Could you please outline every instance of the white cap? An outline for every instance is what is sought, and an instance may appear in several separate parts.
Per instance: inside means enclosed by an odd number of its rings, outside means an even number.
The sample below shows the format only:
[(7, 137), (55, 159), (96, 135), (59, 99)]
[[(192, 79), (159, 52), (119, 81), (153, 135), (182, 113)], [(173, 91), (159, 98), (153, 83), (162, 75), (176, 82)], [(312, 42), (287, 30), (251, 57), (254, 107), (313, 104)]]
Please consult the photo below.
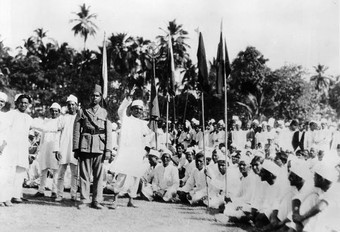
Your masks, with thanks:
[(158, 158), (160, 158), (160, 154), (159, 151), (158, 151), (154, 149), (150, 149), (149, 154), (147, 155), (151, 156), (150, 155), (154, 156)]
[(272, 161), (268, 160), (264, 160), (262, 167), (263, 168), (270, 172), (277, 177), (278, 177), (278, 176), (280, 172), (280, 167)]
[(277, 123), (279, 125), (284, 125), (284, 121), (282, 120), (278, 120)]
[(112, 130), (117, 130), (118, 125), (114, 122), (112, 122)]
[(235, 115), (233, 115), (232, 118), (232, 120), (237, 121), (239, 121), (239, 117)]
[[(162, 151), (162, 156), (165, 154), (169, 154), (171, 157), (172, 153), (169, 149), (165, 148), (163, 148)], [(151, 151), (151, 150), (150, 149), (150, 151)]]
[(327, 119), (323, 118), (322, 118), (320, 122), (324, 124), (327, 124), (328, 123)]
[(209, 147), (206, 147), (205, 150), (205, 157), (207, 158), (211, 158), (212, 156), (213, 148)]
[(315, 173), (317, 173), (324, 178), (332, 182), (333, 183), (337, 181), (338, 177), (338, 173), (334, 166), (328, 164), (328, 165), (324, 162), (320, 162), (315, 169)]
[(50, 109), (56, 109), (61, 110), (61, 106), (59, 104), (55, 102), (56, 103), (53, 103), (50, 107)]
[(224, 121), (223, 120), (219, 120), (218, 123), (218, 124), (223, 125), (224, 125)]
[(274, 118), (270, 118), (268, 121), (268, 124), (266, 125), (273, 127), (275, 122), (275, 119)]
[(190, 153), (194, 153), (195, 152), (193, 148), (191, 147), (190, 147), (186, 149), (185, 153), (189, 152)]
[(310, 170), (307, 165), (306, 161), (304, 161), (300, 159), (294, 159), (293, 161), (292, 159), (290, 171), (294, 173), (298, 176), (305, 180), (307, 180), (311, 179), (311, 174), (312, 174)]
[(68, 101), (75, 102), (77, 105), (78, 103), (78, 98), (75, 96), (71, 94), (71, 95), (68, 96), (66, 102), (70, 102)]
[(16, 94), (14, 98), (15, 103), (19, 97), (20, 96), (23, 94)]
[(250, 157), (246, 155), (242, 155), (240, 159), (240, 163), (242, 161), (248, 166), (249, 166), (251, 162), (251, 158)]
[(144, 108), (144, 105), (142, 100), (134, 100), (131, 105), (132, 107), (135, 106), (140, 106)]
[(238, 119), (235, 123), (236, 125), (241, 126), (242, 124), (243, 123), (239, 120)]
[(7, 102), (8, 98), (7, 94), (3, 93), (5, 92), (0, 92), (0, 99), (6, 102)]
[(256, 125), (259, 125), (259, 121), (256, 119), (254, 119), (252, 123)]

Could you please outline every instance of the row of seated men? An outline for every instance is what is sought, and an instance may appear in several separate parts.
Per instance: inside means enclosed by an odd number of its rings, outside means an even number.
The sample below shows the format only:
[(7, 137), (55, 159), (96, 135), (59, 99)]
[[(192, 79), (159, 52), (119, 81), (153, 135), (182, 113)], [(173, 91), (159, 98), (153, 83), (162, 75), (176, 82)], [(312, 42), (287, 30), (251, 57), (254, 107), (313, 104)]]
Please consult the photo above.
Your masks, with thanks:
[[(150, 201), (179, 202), (192, 205), (205, 205), (219, 210), (221, 214), (216, 215), (216, 219), (225, 223), (236, 222), (248, 223), (264, 231), (303, 231), (325, 231), (323, 227), (327, 225), (327, 228), (338, 228), (339, 225), (332, 212), (338, 212), (340, 206), (338, 197), (339, 187), (338, 177), (339, 157), (336, 151), (320, 151), (314, 148), (310, 151), (299, 151), (295, 153), (287, 151), (278, 151), (274, 157), (266, 156), (262, 150), (253, 150), (241, 151), (233, 149), (225, 151), (223, 145), (214, 150), (207, 148), (204, 156), (204, 151), (196, 152), (191, 146), (185, 150), (180, 143), (175, 152), (164, 148), (160, 151), (148, 149), (146, 157), (149, 163), (142, 179), (141, 194), (144, 198)], [(109, 174), (106, 178), (109, 186), (114, 179)], [(120, 193), (125, 193), (121, 188)]]

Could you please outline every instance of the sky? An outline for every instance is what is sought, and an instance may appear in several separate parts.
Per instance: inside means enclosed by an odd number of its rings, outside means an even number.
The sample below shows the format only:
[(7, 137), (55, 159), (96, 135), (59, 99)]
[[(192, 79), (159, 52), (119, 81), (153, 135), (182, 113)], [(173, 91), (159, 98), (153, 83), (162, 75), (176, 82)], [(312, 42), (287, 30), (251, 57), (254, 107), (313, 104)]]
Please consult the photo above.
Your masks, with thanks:
[(123, 0), (0, 0), (0, 40), (13, 50), (18, 46), (23, 44), (23, 40), (33, 35), (34, 30), (41, 27), (48, 31), (47, 35), (60, 43), (68, 42), (70, 46), (78, 50), (83, 48), (82, 38), (75, 37), (71, 29), (73, 25), (69, 20), (77, 17), (71, 12), (77, 12), (80, 4), (87, 3), (92, 13), (99, 15), (94, 22), (99, 28), (95, 37), (88, 37), (87, 48), (95, 49), (103, 43), (104, 30), (108, 36), (114, 33), (126, 33), (131, 36), (141, 36), (154, 42), (156, 36), (165, 33), (159, 28), (166, 28), (169, 21), (176, 19), (177, 24), (182, 24), (184, 29), (189, 32), (189, 38), (187, 42), (191, 47), (188, 54), (195, 63), (198, 44), (198, 35), (195, 31), (198, 27), (203, 35), (208, 60), (212, 60), (216, 55), (221, 23), (223, 20), (222, 29), (228, 45), (228, 51), (231, 61), (235, 58), (237, 54), (248, 46), (254, 46), (269, 60), (267, 64), (271, 69), (277, 69), (284, 65), (295, 64), (302, 65), (313, 75), (313, 66), (320, 64), (330, 67), (325, 74), (334, 75), (340, 75), (340, 27), (339, 2), (335, 0)]

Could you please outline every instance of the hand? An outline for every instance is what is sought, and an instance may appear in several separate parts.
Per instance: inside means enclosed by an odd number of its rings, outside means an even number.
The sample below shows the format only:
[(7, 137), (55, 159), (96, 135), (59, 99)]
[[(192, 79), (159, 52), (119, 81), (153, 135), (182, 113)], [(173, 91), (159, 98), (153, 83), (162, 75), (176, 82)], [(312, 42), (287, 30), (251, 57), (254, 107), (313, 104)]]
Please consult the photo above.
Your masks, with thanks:
[(78, 151), (74, 151), (74, 158), (77, 159), (80, 157), (80, 152)]
[(295, 223), (302, 223), (304, 219), (300, 214), (295, 213), (295, 214), (292, 215), (292, 218)]
[(105, 151), (104, 156), (105, 157), (104, 160), (109, 160), (111, 157), (111, 151)]
[(55, 158), (58, 160), (56, 161), (60, 161), (62, 157), (62, 156), (59, 151), (55, 151), (57, 152), (53, 152), (55, 153)]
[(132, 98), (133, 94), (134, 96), (135, 90), (138, 88), (134, 85), (132, 89), (130, 91), (128, 95), (129, 96)]

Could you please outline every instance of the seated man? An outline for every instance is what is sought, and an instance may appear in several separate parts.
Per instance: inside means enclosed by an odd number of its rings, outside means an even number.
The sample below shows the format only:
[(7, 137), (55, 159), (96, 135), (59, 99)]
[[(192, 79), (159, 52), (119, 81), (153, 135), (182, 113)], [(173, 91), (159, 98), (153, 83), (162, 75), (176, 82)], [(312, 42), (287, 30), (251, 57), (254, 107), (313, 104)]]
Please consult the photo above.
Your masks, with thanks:
[(208, 178), (209, 194), (209, 202), (205, 204), (209, 203), (208, 207), (218, 209), (224, 206), (224, 202), (226, 195), (225, 196), (226, 176), (226, 162), (225, 155), (220, 155), (217, 162), (218, 166), (218, 172), (213, 173), (209, 179)]
[(180, 178), (180, 186), (184, 186), (186, 182), (189, 178), (191, 173), (195, 168), (195, 162), (191, 162), (195, 159), (195, 151), (191, 148), (187, 148), (185, 152), (185, 154), (187, 161), (184, 165), (183, 167), (185, 170), (184, 176), (181, 180)]
[(302, 231), (305, 225), (309, 223), (308, 227), (312, 228), (316, 226), (316, 221), (313, 220), (309, 221), (309, 219), (315, 215), (318, 210), (315, 210), (320, 202), (321, 199), (325, 196), (332, 184), (337, 182), (337, 174), (335, 168), (330, 165), (326, 165), (325, 163), (320, 163), (316, 169), (314, 175), (314, 185), (315, 187), (312, 192), (302, 193), (297, 195), (293, 198), (292, 205), (292, 217), (288, 216), (288, 219), (293, 222), (285, 224), (291, 228), (297, 231)]
[(170, 165), (171, 157), (172, 153), (168, 149), (164, 149), (161, 159), (162, 159), (162, 165), (158, 165), (155, 169), (154, 174), (154, 178), (152, 182), (153, 197), (155, 200), (159, 200), (167, 202), (175, 200), (176, 194), (176, 192), (179, 186), (179, 183), (178, 170), (174, 165)]
[(193, 171), (183, 187), (179, 188), (177, 192), (182, 202), (186, 203), (190, 203), (191, 205), (195, 204), (202, 203), (203, 199), (205, 199), (207, 195), (207, 187), (206, 176), (204, 170), (204, 156), (202, 153), (198, 153), (196, 157), (195, 163), (196, 167)]
[(147, 200), (152, 201), (153, 199), (153, 193), (152, 184), (154, 177), (155, 171), (158, 166), (162, 164), (159, 163), (160, 154), (157, 150), (151, 149), (150, 150), (147, 156), (149, 161), (150, 166), (149, 167), (144, 174), (141, 179), (142, 181), (141, 193)]

